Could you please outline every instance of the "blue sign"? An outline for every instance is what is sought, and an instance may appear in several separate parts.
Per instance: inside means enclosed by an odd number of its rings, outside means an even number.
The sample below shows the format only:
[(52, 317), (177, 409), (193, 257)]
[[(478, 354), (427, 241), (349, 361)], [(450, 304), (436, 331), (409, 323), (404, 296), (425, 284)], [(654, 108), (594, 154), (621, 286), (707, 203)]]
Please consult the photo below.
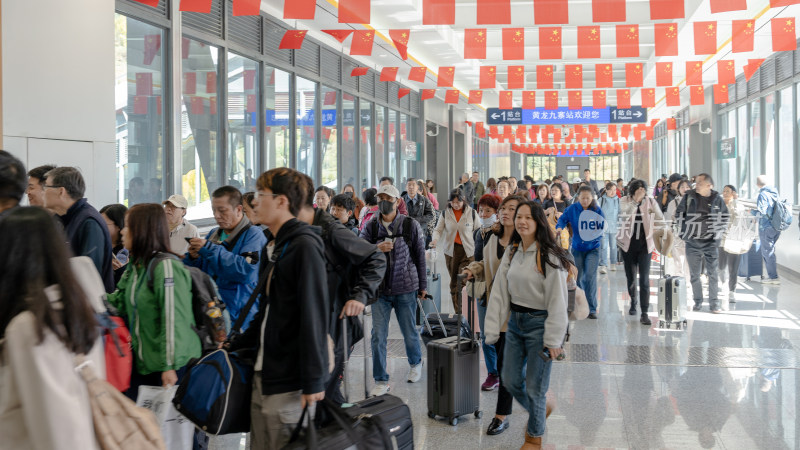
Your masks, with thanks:
[[(265, 126), (289, 126), (289, 116), (288, 112), (284, 111), (266, 110)], [(315, 123), (315, 110), (310, 110), (304, 115), (297, 115), (297, 124), (301, 126), (313, 126)], [(335, 126), (337, 111), (333, 109), (322, 111), (322, 126)]]
[(509, 109), (488, 108), (486, 121), (487, 125), (552, 125), (575, 124), (601, 124), (610, 123), (610, 113), (609, 108), (597, 109), (592, 108), (572, 109), (562, 107), (555, 110), (548, 110), (544, 108), (528, 109), (517, 108)]
[(633, 106), (630, 108), (624, 108), (610, 107), (610, 123), (647, 123), (647, 109), (639, 106)]
[(487, 108), (486, 117), (486, 123), (489, 125), (523, 125), (522, 118), (523, 111), (522, 108), (505, 109), (493, 108)]

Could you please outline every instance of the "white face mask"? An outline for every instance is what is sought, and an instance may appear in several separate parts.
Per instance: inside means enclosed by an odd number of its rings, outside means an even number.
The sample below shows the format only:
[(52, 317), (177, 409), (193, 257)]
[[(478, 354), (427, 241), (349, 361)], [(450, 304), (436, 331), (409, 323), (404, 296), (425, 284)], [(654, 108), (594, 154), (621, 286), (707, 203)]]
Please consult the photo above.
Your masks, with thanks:
[(482, 228), (488, 228), (495, 224), (497, 220), (497, 216), (498, 215), (494, 214), (488, 218), (481, 218), (481, 224)]

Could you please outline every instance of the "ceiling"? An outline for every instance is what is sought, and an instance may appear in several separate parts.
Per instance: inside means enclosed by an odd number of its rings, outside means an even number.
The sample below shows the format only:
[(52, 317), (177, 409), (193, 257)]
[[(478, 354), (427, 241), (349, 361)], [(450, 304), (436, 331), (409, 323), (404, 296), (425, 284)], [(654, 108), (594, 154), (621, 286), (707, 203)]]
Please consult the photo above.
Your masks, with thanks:
[[(704, 61), (703, 83), (707, 88), (717, 82), (716, 60), (735, 60), (738, 75), (748, 59), (765, 58), (771, 54), (770, 18), (800, 16), (800, 5), (769, 9), (769, 0), (747, 0), (748, 10), (711, 14), (709, 0), (685, 0), (685, 19), (650, 21), (650, 0), (627, 1), (627, 24), (639, 24), (640, 57), (636, 58), (616, 58), (616, 26), (623, 23), (596, 24), (592, 22), (592, 0), (569, 0), (569, 23), (562, 25), (562, 60), (539, 60), (538, 26), (534, 25), (533, 0), (511, 0), (512, 23), (508, 25), (477, 25), (476, 0), (456, 0), (455, 25), (422, 25), (422, 0), (371, 0), (371, 24), (338, 24), (338, 6), (335, 0), (317, 0), (315, 20), (284, 20), (291, 27), (309, 30), (309, 35), (344, 53), (349, 53), (349, 39), (342, 44), (320, 29), (354, 29), (374, 28), (377, 32), (372, 57), (354, 57), (365, 65), (379, 70), (383, 67), (400, 67), (398, 81), (415, 89), (436, 88), (436, 72), (440, 66), (456, 66), (454, 87), (464, 94), (457, 107), (466, 110), (470, 117), (480, 121), (485, 114), (484, 108), (498, 106), (498, 91), (506, 89), (506, 68), (510, 65), (524, 65), (526, 73), (525, 90), (536, 90), (536, 65), (554, 64), (554, 88), (559, 90), (560, 106), (567, 106), (567, 91), (564, 87), (564, 64), (583, 64), (583, 90), (584, 106), (590, 106), (592, 91), (595, 87), (595, 63), (611, 63), (614, 69), (614, 86), (607, 89), (608, 105), (616, 104), (615, 89), (625, 88), (625, 63), (640, 62), (645, 64), (644, 87), (656, 87), (655, 62), (674, 62), (674, 85), (682, 87), (682, 107), (689, 105), (689, 95), (685, 85), (685, 61)], [(678, 23), (679, 56), (659, 58), (654, 57), (654, 23)], [(732, 21), (756, 18), (755, 52), (732, 54), (730, 41)], [(693, 21), (718, 21), (717, 53), (713, 55), (694, 55)], [(600, 27), (602, 59), (578, 59), (577, 54), (577, 26), (595, 25)], [(508, 27), (525, 27), (525, 60), (502, 60), (501, 29)], [(487, 28), (487, 58), (483, 60), (464, 59), (464, 32), (465, 28)], [(497, 66), (497, 90), (484, 90), (483, 105), (467, 105), (468, 90), (479, 88), (479, 67), (483, 66)], [(407, 61), (402, 61), (388, 36), (390, 29), (411, 29)], [(650, 118), (667, 118), (681, 108), (665, 106), (663, 88), (656, 88), (656, 107), (650, 110)], [(429, 67), (426, 83), (407, 81), (408, 68), (421, 65)], [(279, 19), (283, 17), (283, 0), (267, 0), (261, 4), (265, 12)], [(632, 88), (631, 104), (639, 104), (639, 88)], [(514, 93), (514, 106), (521, 106), (521, 93)], [(543, 93), (537, 91), (537, 106), (544, 105)], [(445, 89), (439, 88), (436, 97), (444, 98)]]

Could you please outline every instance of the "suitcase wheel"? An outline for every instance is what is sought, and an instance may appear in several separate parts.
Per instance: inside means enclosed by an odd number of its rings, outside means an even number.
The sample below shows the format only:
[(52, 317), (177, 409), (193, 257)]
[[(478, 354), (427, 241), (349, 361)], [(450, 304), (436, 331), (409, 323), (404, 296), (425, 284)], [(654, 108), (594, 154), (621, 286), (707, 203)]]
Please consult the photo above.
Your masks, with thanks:
[(478, 410), (479, 411), (475, 411), (474, 414), (475, 418), (480, 419), (482, 418), (482, 411)]
[(432, 411), (428, 411), (428, 417), (435, 420), (436, 416)]
[(664, 322), (663, 320), (659, 320), (659, 328), (663, 328), (664, 326)]
[(682, 328), (682, 324), (683, 323), (679, 322), (677, 323), (676, 324), (676, 329), (679, 330)]
[(666, 326), (667, 329), (670, 329), (671, 327), (671, 323), (667, 323)]
[(449, 424), (452, 426), (456, 426), (458, 422), (458, 418), (457, 417), (453, 417), (449, 419)]

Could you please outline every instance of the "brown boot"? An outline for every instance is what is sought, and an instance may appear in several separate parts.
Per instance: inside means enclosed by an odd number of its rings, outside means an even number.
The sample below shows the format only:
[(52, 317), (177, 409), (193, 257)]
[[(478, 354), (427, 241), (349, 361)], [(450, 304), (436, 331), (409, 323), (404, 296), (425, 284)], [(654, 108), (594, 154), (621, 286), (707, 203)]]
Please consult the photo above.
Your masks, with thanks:
[(542, 437), (533, 437), (529, 435), (526, 430), (525, 435), (525, 442), (520, 450), (541, 450), (542, 446)]
[(548, 399), (546, 402), (546, 418), (549, 418), (554, 408), (554, 403), (552, 400)]

